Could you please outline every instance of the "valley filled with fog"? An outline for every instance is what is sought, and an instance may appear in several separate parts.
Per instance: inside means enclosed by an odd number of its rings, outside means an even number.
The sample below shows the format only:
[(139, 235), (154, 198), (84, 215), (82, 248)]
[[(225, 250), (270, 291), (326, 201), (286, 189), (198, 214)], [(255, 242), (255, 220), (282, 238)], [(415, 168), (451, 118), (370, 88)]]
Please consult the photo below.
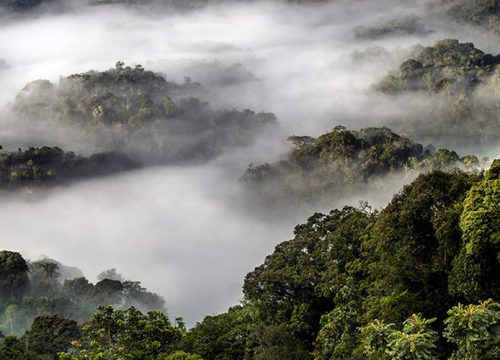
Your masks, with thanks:
[[(262, 204), (241, 179), (250, 164), (277, 164), (294, 148), (287, 138), (292, 135), (317, 137), (339, 126), (355, 131), (365, 128), (386, 126), (420, 144), (457, 151), (458, 156), (498, 157), (498, 142), (494, 136), (480, 143), (458, 131), (452, 136), (438, 131), (428, 132), (450, 100), (420, 92), (393, 97), (376, 90), (374, 85), (414, 54), (416, 45), (429, 46), (442, 39), (453, 38), (493, 55), (500, 54), (498, 35), (445, 19), (432, 1), (340, 1), (304, 3), (224, 1), (180, 9), (174, 6), (113, 4), (88, 6), (77, 3), (62, 9), (49, 5), (28, 13), (0, 15), (0, 143), (5, 151), (50, 145), (87, 157), (99, 151), (115, 150), (89, 132), (83, 136), (67, 122), (54, 125), (51, 121), (64, 111), (49, 112), (46, 119), (24, 110), (49, 91), (25, 89), (26, 84), (39, 79), (49, 80), (56, 88), (54, 98), (63, 87), (62, 79), (74, 74), (113, 69), (118, 61), (133, 68), (138, 64), (178, 85), (171, 99), (180, 103), (185, 95), (210, 104), (205, 112), (217, 122), (222, 109), (259, 124), (241, 134), (242, 141), (229, 144), (220, 140), (231, 136), (234, 127), (206, 141), (210, 143), (196, 156), (198, 135), (190, 126), (183, 135), (159, 135), (159, 155), (150, 161), (152, 137), (137, 140), (129, 147), (118, 148), (141, 165), (126, 171), (51, 186), (45, 189), (25, 187), (13, 193), (4, 190), (0, 204), (1, 248), (21, 253), (32, 260), (45, 256), (79, 268), (91, 281), (102, 271), (114, 267), (123, 277), (141, 281), (144, 286), (164, 297), (170, 318), (182, 316), (190, 326), (208, 314), (219, 313), (242, 300), (243, 277), (262, 262), (278, 243), (293, 237), (293, 227), (314, 213), (366, 201), (375, 209), (385, 206), (398, 191), (418, 175), (418, 171), (407, 171), (401, 166), (389, 174), (379, 173), (368, 182), (348, 189), (344, 187), (306, 203), (272, 200), (273, 187)], [(413, 15), (416, 28), (373, 37), (364, 35), (367, 27), (377, 27), (385, 21)], [(498, 104), (499, 97), (491, 80), (477, 84), (486, 104)], [(485, 158), (483, 168), (491, 165)]]

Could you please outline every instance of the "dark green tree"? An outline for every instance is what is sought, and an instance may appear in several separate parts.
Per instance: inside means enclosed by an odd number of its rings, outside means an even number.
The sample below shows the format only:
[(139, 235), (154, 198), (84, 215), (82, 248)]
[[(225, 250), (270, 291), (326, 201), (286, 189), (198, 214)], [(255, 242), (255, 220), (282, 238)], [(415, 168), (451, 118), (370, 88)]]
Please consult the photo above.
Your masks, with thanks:
[(150, 312), (146, 315), (133, 308), (126, 310), (116, 310), (110, 306), (100, 307), (89, 322), (83, 326), (84, 334), (76, 348), (69, 352), (60, 355), (61, 359), (71, 359), (75, 360), (92, 359), (136, 360), (134, 359), (155, 360), (160, 357), (165, 357), (178, 349), (182, 334), (181, 330), (171, 325), (168, 319), (162, 312)]
[(56, 315), (48, 315), (44, 316), (39, 316), (35, 318), (31, 327), (25, 336), (26, 345), (29, 350), (39, 355), (43, 355), (51, 359), (58, 360), (58, 353), (68, 350), (72, 346), (71, 342), (79, 339), (80, 335), (80, 330), (76, 321), (61, 318)]
[(500, 161), (496, 160), (486, 174), (485, 179), (472, 187), (464, 202), (464, 209), (460, 219), (460, 226), (463, 233), (460, 253), (453, 263), (453, 268), (450, 281), (450, 291), (454, 294), (463, 295), (469, 302), (491, 297), (496, 299), (500, 297), (500, 279), (498, 275), (500, 270)]
[(27, 350), (23, 340), (14, 336), (9, 336), (5, 338), (2, 344), (0, 344), (0, 360), (45, 360), (46, 358), (33, 353)]
[(198, 323), (184, 336), (183, 343), (183, 347), (187, 352), (197, 354), (207, 360), (238, 359), (245, 359), (252, 354), (254, 343), (254, 330), (257, 321), (256, 317), (255, 310), (252, 306), (247, 305), (232, 307), (225, 313), (219, 315), (209, 316), (205, 317), (202, 322)]
[(0, 251), (0, 305), (3, 305), (4, 302), (16, 296), (20, 296), (25, 289), (28, 283), (28, 265), (22, 256), (18, 252)]
[(356, 265), (360, 257), (362, 237), (367, 227), (372, 220), (372, 216), (366, 208), (358, 209), (347, 207), (341, 210), (335, 210), (327, 215), (318, 213), (309, 218), (306, 224), (296, 226), (294, 239), (284, 242), (277, 246), (273, 254), (267, 257), (264, 263), (246, 276), (243, 288), (246, 299), (256, 306), (263, 321), (274, 325), (285, 324), (290, 332), (304, 343), (305, 348), (311, 351), (311, 345), (319, 330), (321, 316), (335, 308), (335, 296), (351, 281), (350, 279), (358, 269)]
[(366, 284), (368, 295), (364, 304), (368, 319), (378, 319), (401, 324), (411, 313), (422, 313), (431, 317), (443, 316), (452, 303), (452, 299), (448, 295), (448, 275), (452, 267), (452, 261), (458, 252), (461, 234), (458, 225), (458, 215), (461, 211), (461, 205), (468, 191), (477, 178), (463, 173), (449, 173), (435, 172), (426, 175), (422, 175), (396, 195), (391, 202), (381, 213), (370, 232), (370, 236), (363, 243), (363, 250), (369, 275)]

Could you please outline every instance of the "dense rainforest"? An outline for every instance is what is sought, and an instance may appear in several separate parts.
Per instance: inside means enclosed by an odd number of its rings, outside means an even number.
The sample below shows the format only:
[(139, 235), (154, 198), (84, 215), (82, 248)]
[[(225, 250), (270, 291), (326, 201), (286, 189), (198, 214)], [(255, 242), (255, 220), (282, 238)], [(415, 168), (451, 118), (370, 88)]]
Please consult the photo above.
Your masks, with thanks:
[[(132, 161), (126, 166), (127, 157), (143, 164), (205, 162), (233, 148), (249, 146), (263, 133), (274, 131), (277, 127), (276, 117), (271, 113), (256, 113), (250, 110), (213, 110), (207, 102), (190, 95), (203, 93), (203, 87), (187, 78), (185, 84), (179, 85), (138, 65), (133, 68), (118, 62), (115, 68), (103, 72), (95, 71), (63, 77), (57, 85), (41, 79), (27, 84), (17, 97), (12, 110), (19, 122), (35, 123), (37, 127), (63, 129), (67, 141), (100, 152), (112, 152), (110, 156), (120, 157), (124, 165), (117, 168), (131, 168)], [(441, 98), (430, 118), (410, 118), (390, 124), (413, 138), (422, 138), (441, 143), (447, 139), (458, 139), (474, 144), (491, 144), (497, 141), (498, 109), (497, 99), (491, 91), (497, 82), (496, 66), (500, 61), (497, 55), (486, 54), (469, 43), (461, 43), (456, 39), (439, 40), (432, 46), (415, 48), (414, 57), (403, 62), (398, 70), (391, 73), (374, 85), (376, 91), (393, 96), (405, 97), (412, 93)], [(423, 151), (422, 146), (384, 129), (367, 129), (355, 132), (338, 128), (315, 139), (305, 136), (289, 137), (297, 148), (275, 165), (250, 166), (242, 179), (261, 182), (265, 179), (271, 192), (280, 197), (272, 182), (278, 181), (279, 187), (287, 193), (309, 193), (304, 197), (318, 196), (339, 182), (352, 184), (366, 178), (405, 168), (446, 166), (461, 159), (451, 150)], [(7, 175), (2, 178), (16, 177), (17, 172), (9, 168), (16, 165), (14, 161), (3, 166)], [(472, 156), (462, 158), (470, 165), (478, 162)], [(97, 171), (88, 169), (76, 172), (90, 174)], [(102, 169), (100, 173), (117, 171), (119, 169)], [(23, 178), (37, 179), (37, 175), (32, 174)]]
[[(167, 177), (199, 165), (232, 169), (209, 180), (208, 172), (188, 172), (179, 184), (199, 176), (213, 198), (229, 183), (217, 184), (231, 174), (230, 184), (242, 192), (232, 193), (223, 205), (203, 207), (196, 198), (191, 212), (177, 218), (166, 212), (146, 223), (152, 225), (175, 218), (174, 226), (197, 227), (196, 218), (208, 217), (209, 231), (193, 233), (211, 246), (211, 232), (237, 227), (240, 237), (258, 242), (250, 227), (230, 222), (231, 212), (241, 214), (227, 203), (244, 203), (245, 211), (271, 215), (271, 210), (285, 217), (314, 209), (303, 223), (296, 225), (290, 240), (275, 239), (276, 248), (242, 279), (242, 300), (220, 314), (210, 314), (189, 327), (182, 317), (169, 318), (167, 300), (138, 281), (126, 279), (114, 269), (104, 270), (93, 283), (80, 270), (47, 257), (32, 261), (19, 250), (0, 250), (0, 360), (424, 360), (500, 360), (500, 161), (498, 154), (500, 107), (500, 56), (489, 42), (500, 34), (500, 3), (496, 0), (444, 0), (422, 2), (422, 8), (434, 17), (399, 12), (347, 27), (342, 36), (365, 45), (416, 37), (433, 40), (403, 49), (367, 48), (397, 58), (397, 66), (385, 72), (363, 90), (377, 106), (401, 110), (396, 117), (362, 105), (360, 126), (352, 125), (352, 112), (340, 112), (316, 136), (289, 135), (289, 146), (277, 156), (267, 142), (283, 135), (280, 126), (288, 120), (254, 106), (232, 107), (212, 94), (216, 92), (186, 74), (183, 84), (158, 71), (120, 61), (108, 70), (92, 70), (60, 76), (58, 81), (40, 80), (28, 82), (0, 112), (8, 126), (0, 129), (0, 195), (10, 207), (23, 190), (63, 192), (74, 182), (113, 176), (128, 172), (150, 171), (141, 181), (154, 176), (154, 168), (172, 166), (172, 172), (159, 177), (157, 190), (170, 187)], [(101, 0), (79, 3), (59, 0), (0, 0), (0, 20), (49, 13), (87, 6), (109, 10), (109, 6), (155, 11), (165, 8), (190, 10), (240, 1), (209, 0), (169, 1)], [(185, 261), (168, 252), (185, 239), (168, 228), (166, 234), (154, 234), (149, 228), (133, 234), (146, 249), (156, 236), (168, 249), (153, 255), (172, 263)], [(332, 209), (331, 204), (346, 203), (350, 195), (374, 192), (385, 193), (392, 178), (406, 184), (381, 207), (365, 201)], [(450, 21), (450, 25), (484, 33), (479, 44), (453, 38), (436, 38), (435, 19)], [(188, 187), (155, 194), (146, 201), (148, 207), (168, 203), (179, 213), (190, 201)], [(215, 47), (219, 53), (241, 53), (245, 47), (233, 46), (227, 40), (198, 46)], [(307, 85), (293, 78), (293, 73), (274, 92), (296, 91)], [(329, 0), (275, 0), (290, 6), (312, 3), (337, 3)], [(328, 17), (306, 21), (308, 27), (328, 28)], [(18, 144), (7, 132), (30, 129)], [(0, 54), (0, 73), (9, 71), (11, 61)], [(121, 195), (138, 202), (147, 185), (139, 191)], [(0, 214), (3, 226), (16, 218), (7, 216), (15, 205)], [(116, 217), (126, 232), (135, 219)], [(275, 73), (298, 59), (283, 57)], [(251, 55), (250, 66), (264, 62), (261, 53)], [(215, 221), (207, 215), (221, 207), (226, 211)], [(189, 243), (183, 254), (201, 261)], [(496, 154), (493, 163), (481, 152), (468, 153), (470, 149)], [(28, 228), (37, 219), (23, 218), (19, 223)], [(299, 103), (282, 106), (298, 109), (308, 101), (301, 98)], [(65, 241), (77, 239), (76, 232), (67, 231)], [(313, 122), (316, 114), (309, 112), (302, 122)], [(94, 203), (106, 191), (92, 191)], [(49, 233), (40, 235), (40, 249), (44, 246)], [(242, 90), (237, 96), (248, 100), (251, 94)], [(235, 256), (220, 250), (218, 259)], [(134, 259), (143, 256), (138, 248), (133, 248)], [(125, 239), (115, 247), (135, 245)], [(288, 14), (275, 30), (294, 17)], [(249, 71), (253, 82), (265, 82)], [(14, 232), (1, 235), (19, 240)], [(147, 212), (133, 216), (152, 218)], [(311, 95), (319, 104), (317, 89)], [(100, 248), (95, 249), (94, 257), (101, 257)], [(154, 274), (158, 282), (170, 281)], [(236, 95), (221, 93), (223, 99)], [(231, 65), (243, 72), (241, 64)]]
[(0, 189), (12, 189), (30, 187), (38, 185), (58, 185), (62, 183), (81, 178), (87, 178), (107, 175), (123, 171), (135, 169), (140, 165), (129, 159), (125, 154), (117, 152), (109, 152), (92, 154), (89, 158), (78, 156), (73, 152), (65, 152), (57, 147), (51, 147), (45, 146), (40, 148), (30, 148), (25, 150), (19, 149), (16, 151), (0, 151)]
[(44, 315), (56, 315), (78, 321), (84, 321), (93, 313), (98, 306), (113, 304), (125, 307), (133, 306), (143, 311), (155, 310), (160, 311), (165, 311), (165, 302), (159, 295), (149, 292), (136, 281), (126, 280), (113, 269), (102, 272), (98, 277), (99, 281), (94, 284), (90, 283), (77, 268), (68, 267), (57, 261), (47, 258), (35, 261), (27, 261), (18, 252), (2, 251), (0, 255), (2, 291), (0, 293), (0, 307), (2, 314), (0, 330), (3, 334), (22, 334), (30, 327), (34, 317)]
[(300, 204), (309, 202), (316, 203), (321, 199), (328, 200), (338, 195), (338, 193), (348, 194), (366, 187), (370, 184), (391, 174), (402, 177), (406, 175), (433, 170), (450, 170), (458, 167), (470, 171), (478, 170), (482, 164), (475, 155), (468, 155), (460, 158), (456, 152), (445, 149), (434, 149), (431, 144), (425, 148), (420, 144), (397, 134), (386, 128), (368, 128), (355, 131), (338, 126), (331, 131), (316, 138), (305, 136), (292, 136), (288, 139), (295, 147), (275, 164), (250, 165), (240, 179), (252, 197), (275, 205), (282, 202)]
[[(82, 278), (57, 282), (57, 263), (44, 261), (27, 264), (19, 253), (1, 252), (3, 331), (8, 336), (3, 343), (0, 352), (4, 359), (56, 359), (58, 350), (62, 359), (324, 359), (497, 359), (500, 354), (500, 305), (491, 299), (498, 299), (500, 286), (498, 275), (500, 247), (498, 240), (500, 228), (500, 161), (496, 160), (488, 171), (479, 174), (433, 171), (422, 175), (401, 190), (383, 210), (375, 211), (366, 204), (334, 210), (327, 214), (317, 213), (295, 228), (295, 238), (279, 244), (260, 266), (246, 275), (243, 287), (244, 300), (226, 313), (207, 317), (187, 331), (179, 318), (174, 325), (160, 312), (140, 312), (138, 306), (162, 308), (162, 300), (136, 283), (105, 278), (95, 285)], [(17, 316), (26, 318), (38, 314), (28, 331), (16, 338), (9, 327)], [(105, 302), (118, 307), (102, 307), (79, 326), (73, 319), (82, 320), (80, 311)], [(116, 278), (114, 270), (102, 275)]]
[(180, 85), (140, 66), (131, 67), (117, 61), (115, 68), (104, 71), (92, 71), (61, 78), (58, 85), (42, 79), (27, 84), (17, 97), (12, 110), (18, 120), (36, 124), (45, 128), (65, 128), (65, 136), (77, 144), (85, 144), (87, 149), (94, 148), (124, 152), (135, 160), (147, 163), (164, 163), (203, 162), (220, 154), (226, 150), (250, 145), (260, 132), (269, 131), (277, 126), (275, 116), (271, 113), (256, 113), (250, 110), (213, 110), (207, 102), (193, 96), (201, 91), (201, 85), (186, 78), (185, 84)]
[(79, 179), (100, 176), (135, 169), (141, 166), (170, 163), (202, 163), (234, 148), (249, 146), (263, 132), (272, 132), (278, 128), (276, 118), (273, 113), (256, 113), (250, 110), (213, 110), (208, 103), (189, 95), (204, 92), (200, 84), (191, 82), (188, 77), (183, 85), (168, 81), (161, 75), (146, 70), (141, 66), (129, 67), (118, 61), (115, 67), (106, 71), (91, 71), (62, 78), (57, 85), (45, 80), (37, 80), (26, 85), (16, 98), (11, 110), (16, 122), (25, 124), (46, 134), (48, 129), (59, 138), (63, 137), (66, 145), (92, 153), (88, 156), (83, 156), (71, 151), (64, 151), (58, 146), (42, 146), (25, 149), (0, 148), (0, 189), (12, 189), (42, 185), (55, 185)]
[(400, 64), (399, 69), (393, 71), (372, 86), (374, 90), (389, 96), (395, 100), (407, 99), (411, 97), (424, 100), (430, 110), (422, 109), (422, 113), (400, 121), (391, 121), (388, 125), (414, 138), (425, 138), (433, 142), (437, 141), (455, 143), (454, 139), (461, 138), (469, 144), (488, 146), (498, 141), (496, 129), (498, 125), (498, 100), (495, 94), (499, 76), (497, 66), (500, 62), (500, 55), (486, 54), (471, 43), (462, 43), (455, 39), (442, 39), (427, 47), (417, 46), (412, 52), (411, 56)]

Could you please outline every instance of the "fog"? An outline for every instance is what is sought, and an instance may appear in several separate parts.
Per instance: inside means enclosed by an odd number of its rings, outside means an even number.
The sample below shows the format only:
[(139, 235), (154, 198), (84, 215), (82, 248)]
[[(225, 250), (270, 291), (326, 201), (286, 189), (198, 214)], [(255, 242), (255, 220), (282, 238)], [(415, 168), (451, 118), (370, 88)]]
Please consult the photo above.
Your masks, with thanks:
[[(373, 95), (369, 87), (401, 62), (416, 44), (428, 45), (438, 39), (451, 37), (470, 42), (487, 52), (500, 53), (500, 43), (489, 35), (471, 28), (444, 23), (427, 6), (433, 1), (337, 1), (307, 6), (290, 5), (279, 2), (221, 3), (191, 11), (150, 11), (116, 5), (72, 8), (61, 13), (49, 8), (32, 16), (4, 17), (0, 23), (0, 103), (4, 108), (0, 122), (0, 140), (28, 147), (32, 139), (25, 125), (17, 124), (8, 114), (10, 105), (26, 83), (38, 79), (47, 79), (53, 82), (72, 73), (108, 69), (119, 59), (130, 65), (141, 64), (181, 84), (187, 76), (204, 87), (200, 95), (216, 108), (249, 109), (276, 113), (282, 133), (265, 134), (251, 147), (228, 152), (204, 165), (151, 167), (115, 176), (81, 182), (40, 192), (6, 195), (0, 203), (1, 248), (20, 252), (33, 260), (44, 255), (80, 269), (92, 280), (104, 269), (115, 268), (127, 278), (142, 281), (143, 285), (165, 297), (170, 317), (182, 316), (190, 325), (207, 315), (223, 311), (240, 300), (244, 275), (261, 263), (277, 243), (291, 238), (294, 225), (306, 219), (312, 209), (289, 210), (267, 217), (261, 209), (246, 206), (238, 180), (250, 162), (274, 161), (290, 147), (285, 138), (291, 134), (316, 136), (341, 124), (353, 129), (390, 123), (429, 106), (425, 99), (395, 102)], [(416, 14), (431, 32), (369, 40), (355, 39), (353, 30), (356, 26), (377, 24), (381, 19)], [(368, 199), (377, 208), (384, 205), (412, 176), (383, 180), (374, 191), (352, 196), (341, 196), (320, 210)], [(82, 144), (68, 144), (61, 138), (66, 150), (80, 149)], [(45, 129), (48, 138), (57, 138), (53, 129)], [(488, 149), (488, 155), (494, 156), (497, 149)], [(455, 149), (462, 154), (470, 149)]]

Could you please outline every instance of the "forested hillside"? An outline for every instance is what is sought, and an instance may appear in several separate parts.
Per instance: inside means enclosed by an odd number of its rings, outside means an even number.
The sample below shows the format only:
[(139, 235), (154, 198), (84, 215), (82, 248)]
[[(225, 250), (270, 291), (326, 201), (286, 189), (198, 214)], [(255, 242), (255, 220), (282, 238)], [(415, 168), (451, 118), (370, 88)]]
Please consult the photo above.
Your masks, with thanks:
[(403, 120), (393, 121), (389, 124), (413, 137), (429, 139), (433, 142), (455, 143), (457, 138), (467, 145), (489, 145), (498, 141), (497, 133), (499, 100), (495, 90), (498, 85), (500, 56), (495, 54), (486, 54), (471, 43), (462, 43), (455, 39), (442, 39), (427, 47), (418, 46), (410, 58), (401, 63), (398, 69), (393, 71), (376, 83), (373, 89), (394, 99), (420, 99), (428, 105), (420, 113)]
[(497, 34), (500, 32), (499, 14), (500, 16), (500, 3), (496, 0), (478, 0), (474, 1), (462, 0), (443, 0), (442, 3), (446, 6), (449, 18), (459, 22), (485, 28)]
[(403, 177), (410, 172), (418, 173), (433, 170), (449, 170), (460, 168), (470, 171), (478, 170), (481, 162), (473, 154), (460, 158), (456, 152), (445, 149), (434, 150), (431, 146), (424, 150), (423, 146), (405, 137), (394, 133), (389, 128), (368, 128), (356, 131), (339, 126), (331, 131), (316, 138), (305, 136), (293, 136), (288, 139), (295, 147), (275, 164), (250, 165), (240, 179), (253, 198), (257, 197), (268, 204), (290, 203), (303, 204), (309, 202), (314, 203), (321, 199), (328, 201), (341, 193), (346, 195), (362, 189), (372, 183), (389, 175), (399, 174)]
[[(80, 328), (74, 323), (59, 317), (75, 318), (71, 305), (82, 304), (82, 293), (88, 308), (102, 302), (133, 304), (137, 302), (159, 308), (163, 304), (157, 296), (148, 293), (136, 283), (105, 279), (94, 285), (82, 278), (66, 280), (61, 287), (56, 281), (57, 267), (49, 262), (32, 263), (40, 275), (36, 287), (27, 277), (28, 266), (18, 253), (2, 252), (2, 277), (4, 316), (4, 329), (8, 330), (14, 316), (36, 315), (32, 306), (40, 298), (24, 295), (31, 293), (49, 296), (43, 305), (51, 307), (51, 313), (58, 316), (36, 318), (30, 330), (20, 340), (9, 336), (2, 346), (2, 355), (18, 352), (18, 357), (49, 353), (48, 348), (69, 349), (61, 359), (93, 359), (120, 354), (126, 359), (367, 359), (496, 359), (500, 353), (499, 331), (500, 305), (493, 301), (499, 297), (499, 241), (500, 161), (496, 160), (487, 172), (476, 176), (461, 172), (447, 173), (436, 171), (420, 176), (402, 190), (382, 211), (374, 211), (365, 203), (360, 208), (347, 207), (325, 214), (317, 213), (295, 228), (294, 238), (278, 245), (262, 264), (244, 278), (244, 302), (225, 313), (207, 317), (187, 332), (180, 319), (174, 327), (164, 315), (154, 312), (144, 315), (135, 309), (119, 310), (108, 307), (101, 308)], [(49, 335), (54, 327), (64, 334), (58, 337)], [(24, 351), (19, 344), (29, 344)]]
[[(52, 319), (61, 318), (72, 319), (66, 323), (81, 322), (87, 320), (97, 307), (110, 304), (122, 308), (127, 308), (133, 306), (145, 312), (150, 310), (165, 311), (165, 302), (159, 295), (149, 292), (137, 281), (126, 280), (113, 269), (104, 272), (99, 275), (99, 281), (94, 284), (90, 282), (76, 269), (68, 267), (52, 259), (45, 259), (34, 261), (27, 261), (18, 252), (0, 251), (0, 330), (3, 335), (21, 335), (32, 326), (33, 319), (39, 316), (47, 316)], [(50, 348), (49, 344), (45, 344), (45, 348)], [(65, 346), (59, 350), (66, 350)]]
[(500, 360), (500, 0), (0, 0), (0, 273), (0, 360)]
[(45, 146), (40, 148), (30, 148), (26, 150), (19, 149), (16, 151), (0, 151), (0, 188), (5, 189), (14, 189), (22, 187), (31, 187), (39, 185), (55, 185), (72, 181), (79, 179), (108, 175), (138, 168), (139, 164), (129, 159), (125, 154), (117, 152), (96, 153), (87, 158), (75, 155), (73, 152), (65, 152), (57, 147), (49, 147)]
[(389, 94), (396, 94), (405, 92), (422, 91), (434, 93), (445, 92), (453, 95), (460, 94), (470, 94), (478, 84), (486, 81), (500, 62), (500, 55), (486, 54), (482, 51), (474, 47), (473, 43), (461, 43), (455, 39), (445, 39), (437, 42), (431, 46), (416, 49), (415, 58), (407, 60), (401, 64), (399, 70), (383, 79), (376, 86), (376, 90)]
[(276, 126), (276, 117), (270, 113), (256, 113), (250, 110), (213, 110), (207, 102), (191, 95), (200, 91), (201, 85), (186, 79), (186, 83), (181, 85), (168, 81), (161, 75), (145, 70), (142, 66), (129, 67), (118, 61), (115, 67), (106, 71), (91, 71), (62, 78), (58, 84), (53, 84), (48, 81), (40, 80), (27, 84), (17, 97), (13, 111), (22, 121), (37, 122), (45, 121), (47, 127), (67, 127), (67, 135), (76, 143), (84, 143), (89, 148), (124, 151), (127, 155), (144, 163), (177, 163), (209, 160), (228, 149), (250, 145), (260, 132), (269, 131)]
[(361, 25), (354, 28), (354, 37), (361, 39), (374, 40), (393, 36), (418, 35), (423, 35), (432, 33), (432, 30), (427, 27), (418, 16), (414, 14), (406, 15), (406, 16), (382, 20), (371, 26)]

